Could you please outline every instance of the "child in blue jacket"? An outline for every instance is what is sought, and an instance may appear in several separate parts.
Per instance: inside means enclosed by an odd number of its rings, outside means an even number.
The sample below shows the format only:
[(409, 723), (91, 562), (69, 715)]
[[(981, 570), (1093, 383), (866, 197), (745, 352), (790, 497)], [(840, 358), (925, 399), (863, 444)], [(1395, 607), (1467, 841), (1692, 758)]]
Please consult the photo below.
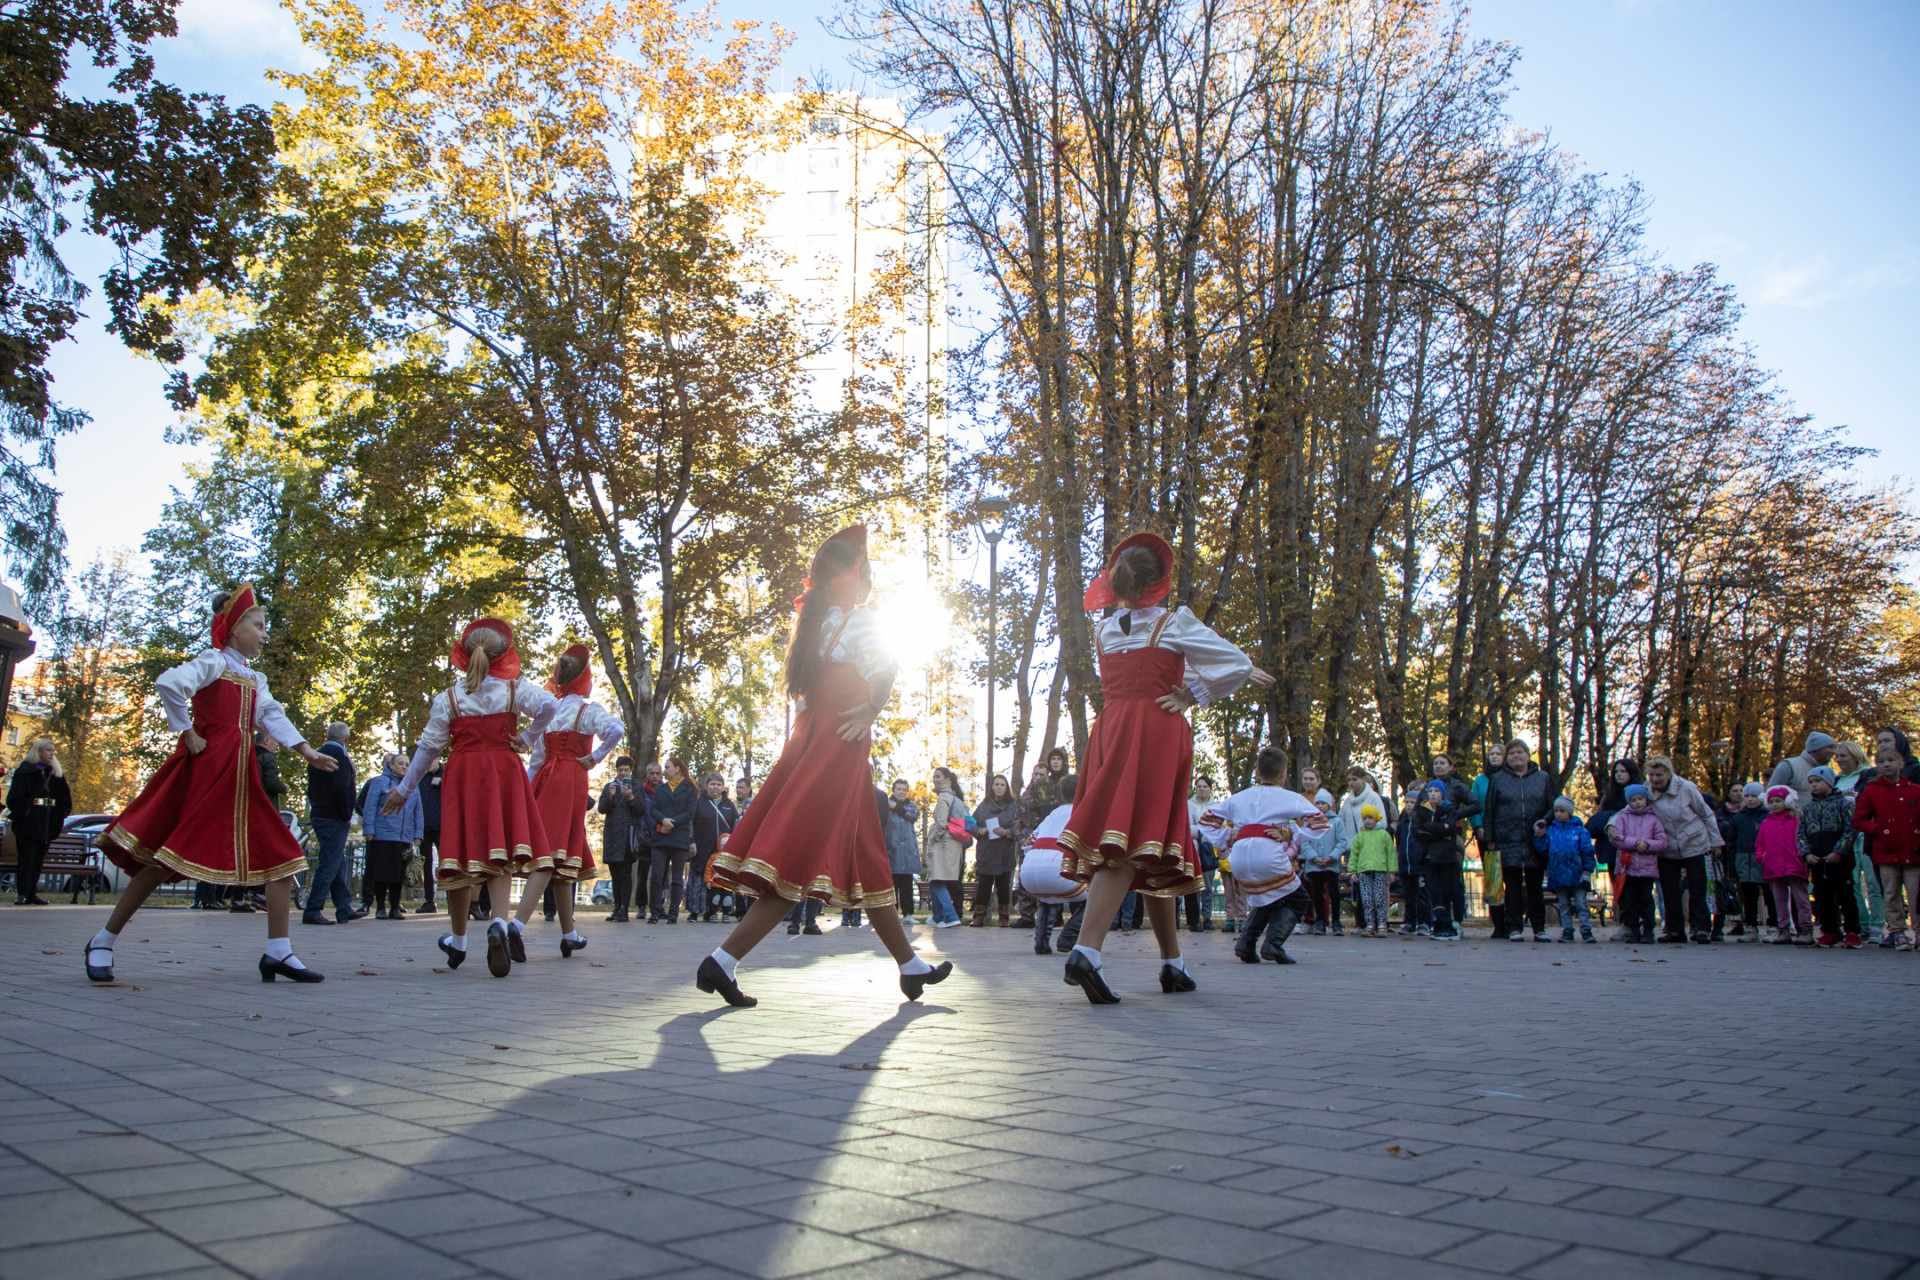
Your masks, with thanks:
[(1552, 821), (1535, 824), (1534, 848), (1547, 854), (1548, 861), (1544, 880), (1545, 888), (1555, 894), (1562, 932), (1559, 942), (1570, 943), (1574, 940), (1573, 920), (1577, 917), (1583, 942), (1595, 943), (1587, 904), (1588, 878), (1597, 866), (1592, 837), (1576, 815), (1576, 806), (1571, 798), (1563, 796), (1554, 801)]

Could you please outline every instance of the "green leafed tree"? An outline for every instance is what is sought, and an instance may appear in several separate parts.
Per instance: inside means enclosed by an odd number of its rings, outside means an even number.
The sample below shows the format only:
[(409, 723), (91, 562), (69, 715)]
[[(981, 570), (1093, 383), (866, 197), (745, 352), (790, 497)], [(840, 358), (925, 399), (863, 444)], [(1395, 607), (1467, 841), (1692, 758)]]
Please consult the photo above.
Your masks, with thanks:
[[(31, 601), (48, 601), (60, 588), (65, 546), (53, 477), (57, 440), (85, 423), (85, 414), (56, 400), (47, 366), (51, 351), (79, 323), (88, 289), (64, 264), (57, 239), (74, 226), (111, 244), (115, 259), (102, 280), (107, 328), (133, 348), (176, 360), (183, 354), (166, 307), (204, 284), (235, 284), (249, 222), (264, 206), (276, 158), (269, 117), (256, 106), (229, 107), (219, 96), (189, 92), (155, 79), (151, 43), (176, 34), (175, 0), (10, 0), (0, 4), (0, 509), (8, 568), (20, 578)], [(105, 77), (104, 93), (90, 98), (72, 91), (74, 65), (83, 59)], [(51, 621), (58, 604), (41, 604), (37, 610)]]

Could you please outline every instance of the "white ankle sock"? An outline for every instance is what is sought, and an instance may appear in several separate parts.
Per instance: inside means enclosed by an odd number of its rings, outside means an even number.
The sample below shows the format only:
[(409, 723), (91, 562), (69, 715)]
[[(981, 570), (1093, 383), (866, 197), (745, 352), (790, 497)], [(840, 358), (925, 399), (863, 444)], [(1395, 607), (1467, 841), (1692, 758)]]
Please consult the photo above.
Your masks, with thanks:
[(900, 973), (904, 976), (912, 976), (932, 972), (934, 967), (923, 958), (917, 955), (913, 959), (899, 966)]
[(1073, 948), (1073, 952), (1085, 956), (1096, 970), (1102, 967), (1101, 952), (1077, 943)]
[(730, 980), (735, 978), (737, 959), (728, 953), (722, 948), (716, 948), (711, 957), (721, 966), (726, 975)]
[(578, 943), (584, 941), (583, 937), (576, 930), (572, 930), (563, 935), (564, 940), (573, 943)]
[(1186, 973), (1186, 968), (1182, 956), (1177, 956), (1170, 958), (1163, 958), (1163, 965), (1171, 967), (1182, 973)]
[(518, 918), (513, 918), (508, 921), (508, 927), (512, 932), (517, 933), (523, 932), (523, 924)]
[(467, 949), (467, 938), (463, 935), (450, 934), (445, 936), (444, 940), (449, 948), (464, 953)]
[(285, 937), (279, 938), (270, 938), (267, 942), (264, 953), (267, 958), (278, 961), (288, 960), (293, 955), (290, 939)]
[(88, 949), (93, 950), (99, 949), (106, 950), (112, 950), (117, 939), (117, 934), (103, 928), (88, 942)]

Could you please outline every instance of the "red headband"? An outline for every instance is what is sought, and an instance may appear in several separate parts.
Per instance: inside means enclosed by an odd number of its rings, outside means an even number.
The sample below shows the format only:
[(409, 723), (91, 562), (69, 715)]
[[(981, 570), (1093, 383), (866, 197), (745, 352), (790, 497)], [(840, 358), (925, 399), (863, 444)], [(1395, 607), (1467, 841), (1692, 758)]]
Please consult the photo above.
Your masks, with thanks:
[(580, 658), (585, 664), (580, 674), (563, 685), (558, 685), (553, 677), (546, 682), (545, 688), (557, 698), (577, 694), (584, 698), (590, 694), (592, 686), (592, 670), (589, 660), (591, 652), (585, 643), (576, 643), (568, 648), (563, 656)]
[(246, 613), (258, 606), (257, 596), (251, 584), (243, 584), (233, 593), (225, 612), (212, 619), (211, 632), (212, 646), (216, 649), (225, 649), (232, 628), (239, 622)]
[(1130, 537), (1116, 546), (1104, 569), (1088, 587), (1083, 598), (1083, 608), (1089, 612), (1114, 607), (1120, 603), (1110, 584), (1110, 573), (1120, 554), (1133, 547), (1144, 547), (1153, 552), (1163, 569), (1161, 580), (1142, 594), (1136, 604), (1143, 607), (1160, 604), (1171, 593), (1174, 553), (1165, 539), (1151, 532), (1143, 532)]
[(465, 641), (478, 629), (492, 629), (506, 637), (507, 648), (501, 656), (490, 661), (488, 674), (503, 679), (517, 679), (521, 673), (520, 657), (513, 647), (513, 631), (510, 624), (501, 619), (493, 617), (481, 617), (467, 624), (451, 651), (451, 660), (456, 669), (465, 673), (470, 663)]
[[(851, 611), (857, 602), (859, 585), (867, 559), (866, 551), (868, 530), (866, 524), (856, 524), (841, 530), (830, 537), (823, 544), (842, 542), (853, 544), (859, 549), (860, 554), (848, 569), (828, 580), (825, 589), (827, 603), (844, 611)], [(802, 607), (806, 593), (813, 590), (814, 580), (810, 576), (803, 580), (803, 594), (793, 602), (796, 612)]]

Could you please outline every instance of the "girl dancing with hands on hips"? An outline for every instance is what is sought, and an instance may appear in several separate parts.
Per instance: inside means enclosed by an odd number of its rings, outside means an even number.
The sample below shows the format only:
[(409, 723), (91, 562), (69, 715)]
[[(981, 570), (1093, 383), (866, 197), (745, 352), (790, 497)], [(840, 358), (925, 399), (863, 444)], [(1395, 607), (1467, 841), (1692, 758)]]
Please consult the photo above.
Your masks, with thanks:
[(1083, 598), (1087, 611), (1118, 607), (1094, 629), (1105, 705), (1090, 734), (1071, 817), (1058, 837), (1064, 877), (1089, 885), (1081, 936), (1065, 963), (1065, 979), (1096, 1005), (1120, 1002), (1103, 975), (1100, 946), (1128, 891), (1141, 892), (1161, 955), (1160, 986), (1168, 994), (1197, 988), (1180, 955), (1176, 926), (1177, 900), (1204, 888), (1190, 827), (1188, 800), (1193, 759), (1193, 735), (1185, 712), (1231, 694), (1250, 681), (1262, 687), (1275, 683), (1246, 654), (1198, 620), (1186, 607), (1161, 608), (1171, 588), (1173, 549), (1158, 535), (1141, 532), (1120, 543)]

